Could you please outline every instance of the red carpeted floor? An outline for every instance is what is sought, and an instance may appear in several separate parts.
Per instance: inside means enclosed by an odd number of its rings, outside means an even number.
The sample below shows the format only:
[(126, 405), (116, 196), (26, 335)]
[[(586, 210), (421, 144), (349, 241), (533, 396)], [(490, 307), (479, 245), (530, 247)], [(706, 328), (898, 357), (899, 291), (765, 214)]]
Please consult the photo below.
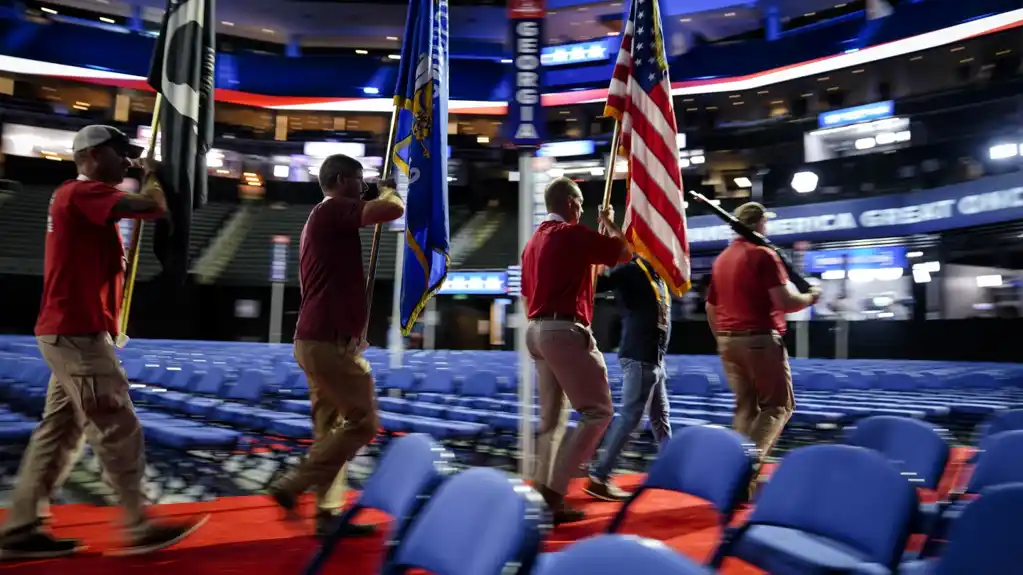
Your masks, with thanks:
[[(153, 508), (156, 515), (166, 517), (182, 517), (210, 513), (210, 520), (198, 533), (175, 548), (145, 557), (123, 558), (103, 556), (102, 552), (119, 544), (114, 523), (118, 518), (118, 508), (103, 508), (80, 505), (54, 507), (53, 530), (60, 536), (81, 538), (90, 548), (82, 556), (72, 559), (0, 564), (2, 575), (26, 574), (39, 575), (114, 575), (122, 573), (153, 575), (193, 575), (243, 573), (248, 575), (299, 574), (316, 546), (310, 536), (312, 525), (295, 526), (278, 521), (278, 511), (261, 496), (227, 498), (211, 502), (162, 505)], [(717, 544), (720, 534), (715, 515), (702, 501), (685, 495), (663, 492), (650, 492), (635, 503), (621, 531), (663, 540), (672, 547), (699, 561), (705, 560)], [(586, 508), (589, 518), (585, 522), (559, 527), (548, 537), (547, 550), (557, 550), (578, 539), (602, 532), (617, 509), (617, 504), (594, 501), (581, 493), (579, 484), (573, 486), (569, 500)], [(379, 563), (382, 537), (344, 542), (324, 572), (332, 574), (371, 575)], [(969, 451), (956, 449), (938, 493), (949, 491), (959, 475)], [(762, 572), (738, 561), (727, 561), (722, 572), (728, 575), (754, 575)], [(635, 487), (643, 479), (637, 475), (619, 478), (619, 484), (625, 488)], [(362, 521), (384, 524), (386, 516), (369, 512)], [(921, 493), (921, 500), (934, 500), (936, 493)]]

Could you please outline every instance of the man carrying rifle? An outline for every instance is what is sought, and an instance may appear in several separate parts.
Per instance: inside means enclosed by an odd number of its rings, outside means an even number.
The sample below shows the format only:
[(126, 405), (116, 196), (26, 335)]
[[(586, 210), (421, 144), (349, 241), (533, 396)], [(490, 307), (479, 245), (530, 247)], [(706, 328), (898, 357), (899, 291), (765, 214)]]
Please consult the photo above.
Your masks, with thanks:
[[(757, 245), (739, 236), (719, 255), (713, 266), (706, 307), (709, 325), (716, 338), (728, 382), (735, 395), (734, 429), (750, 438), (758, 447), (760, 463), (767, 456), (780, 436), (795, 407), (790, 367), (783, 337), (786, 330), (786, 314), (799, 311), (816, 303), (821, 293), (813, 287), (808, 294), (799, 294), (791, 284), (781, 259), (772, 249)], [(740, 223), (764, 236), (768, 214), (760, 203), (751, 202), (739, 207), (734, 214)], [(751, 498), (756, 484), (755, 478), (748, 491)]]
[(52, 370), (43, 417), (25, 451), (0, 545), (0, 559), (48, 559), (72, 554), (81, 548), (75, 539), (58, 539), (44, 531), (39, 509), (46, 506), (77, 460), (83, 440), (88, 440), (126, 513), (127, 546), (119, 554), (140, 554), (168, 547), (194, 532), (206, 519), (154, 524), (146, 515), (143, 488), (146, 467), (142, 429), (129, 395), (129, 383), (115, 354), (114, 339), (119, 333), (119, 319), (125, 271), (125, 257), (118, 218), (157, 219), (168, 213), (164, 194), (153, 173), (154, 164), (147, 162), (147, 174), (140, 194), (125, 194), (114, 187), (121, 183), (129, 166), (142, 153), (121, 131), (109, 126), (91, 125), (78, 132), (73, 140), (73, 153), (79, 176), (57, 188), (51, 200), (46, 238), (43, 296), (35, 333), (42, 356)]
[[(367, 200), (368, 186), (364, 180), (362, 164), (346, 155), (334, 155), (325, 159), (319, 170), (319, 182), (325, 198), (310, 213), (300, 241), (300, 279), (301, 301), (294, 342), (296, 360), (307, 376), (314, 426), (314, 442), (302, 463), (271, 486), (269, 494), (286, 513), (286, 518), (294, 519), (299, 495), (311, 487), (317, 492), (317, 534), (324, 535), (329, 529), (332, 517), (330, 510), (324, 509), (332, 485), (342, 468), (361, 448), (373, 440), (378, 428), (374, 383), (369, 364), (363, 357), (364, 333), (368, 317), (360, 228), (397, 220), (404, 214), (404, 202), (391, 186), (386, 186), (379, 198)], [(367, 527), (353, 527), (357, 534), (365, 534)]]

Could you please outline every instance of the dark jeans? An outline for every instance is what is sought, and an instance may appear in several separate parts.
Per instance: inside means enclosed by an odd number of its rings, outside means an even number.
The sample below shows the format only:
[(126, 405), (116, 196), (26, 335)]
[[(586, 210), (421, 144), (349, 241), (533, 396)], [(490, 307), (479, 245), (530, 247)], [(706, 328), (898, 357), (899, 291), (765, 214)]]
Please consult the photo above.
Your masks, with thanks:
[(645, 408), (648, 412), (652, 431), (659, 446), (671, 437), (670, 412), (666, 386), (666, 376), (663, 361), (659, 364), (648, 363), (622, 358), (620, 361), (624, 375), (622, 405), (619, 416), (614, 422), (611, 429), (605, 438), (602, 453), (593, 474), (594, 478), (603, 482), (609, 478), (616, 462), (629, 441), (632, 434), (640, 425)]

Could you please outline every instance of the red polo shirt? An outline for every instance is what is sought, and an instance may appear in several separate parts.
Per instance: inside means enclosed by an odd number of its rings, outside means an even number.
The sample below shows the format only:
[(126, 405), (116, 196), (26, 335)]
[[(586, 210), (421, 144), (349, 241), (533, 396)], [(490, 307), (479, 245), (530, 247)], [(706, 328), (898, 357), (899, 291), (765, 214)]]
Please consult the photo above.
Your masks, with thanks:
[(56, 190), (51, 199), (45, 244), (43, 296), (35, 330), (36, 335), (81, 335), (106, 332), (116, 336), (119, 332), (119, 318), (125, 270), (124, 248), (117, 222), (111, 215), (113, 207), (125, 194), (104, 183), (86, 180), (73, 180), (65, 183)]
[(549, 220), (540, 224), (528, 242), (523, 253), (522, 268), (522, 293), (528, 302), (528, 318), (553, 315), (573, 317), (587, 325), (592, 322), (594, 289), (593, 265), (613, 266), (618, 262), (622, 251), (620, 242), (581, 225)]
[(774, 251), (739, 238), (721, 253), (714, 262), (707, 300), (715, 308), (717, 330), (722, 331), (734, 331), (775, 330), (785, 334), (786, 322), (784, 310), (775, 310), (768, 290), (788, 283), (787, 273), (780, 259)]
[(368, 318), (360, 231), (363, 205), (361, 200), (339, 197), (334, 197), (323, 201), (312, 209), (301, 235), (299, 262), (301, 301), (295, 335), (296, 340), (335, 342), (341, 339), (361, 337)]

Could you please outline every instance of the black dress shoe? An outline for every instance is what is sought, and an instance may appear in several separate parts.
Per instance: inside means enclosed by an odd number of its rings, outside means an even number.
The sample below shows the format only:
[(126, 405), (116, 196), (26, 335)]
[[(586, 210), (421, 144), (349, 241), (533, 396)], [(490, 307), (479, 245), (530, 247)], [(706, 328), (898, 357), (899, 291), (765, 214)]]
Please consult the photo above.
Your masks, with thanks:
[(76, 539), (58, 539), (47, 533), (36, 531), (31, 531), (15, 535), (8, 535), (0, 544), (0, 561), (38, 559), (49, 559), (68, 556), (72, 555), (84, 549)]
[(551, 511), (552, 515), (552, 519), (555, 526), (563, 524), (578, 522), (585, 519), (585, 513), (581, 510), (569, 506), (564, 503), (564, 495), (556, 492), (546, 487), (541, 485), (537, 489)]
[[(316, 537), (323, 538), (331, 534), (336, 526), (335, 521), (338, 515), (328, 512), (318, 512), (316, 516)], [(349, 523), (345, 528), (344, 536), (348, 537), (357, 538), (373, 536), (376, 532), (376, 526), (372, 524)]]
[(277, 488), (271, 486), (266, 495), (271, 498), (282, 511), (282, 520), (292, 522), (297, 521), (301, 518), (298, 513), (298, 501), (296, 497)]

